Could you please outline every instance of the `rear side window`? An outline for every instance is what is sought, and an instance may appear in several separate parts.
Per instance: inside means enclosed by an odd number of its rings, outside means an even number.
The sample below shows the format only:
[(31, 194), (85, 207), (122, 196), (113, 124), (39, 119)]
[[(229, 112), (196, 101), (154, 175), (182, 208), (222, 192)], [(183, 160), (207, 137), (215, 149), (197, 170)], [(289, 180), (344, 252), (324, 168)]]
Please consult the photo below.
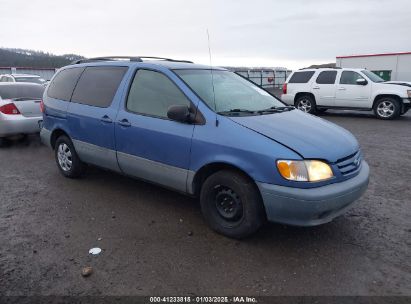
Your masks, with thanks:
[(341, 76), (340, 83), (341, 84), (355, 85), (357, 84), (356, 80), (364, 78), (359, 73), (352, 71), (343, 71)]
[(44, 87), (40, 85), (28, 85), (10, 84), (6, 84), (4, 85), (0, 85), (0, 97), (3, 99), (33, 99), (37, 100), (42, 99), (42, 96), (44, 91)]
[(185, 105), (190, 106), (190, 102), (187, 98), (169, 78), (161, 73), (147, 70), (139, 70), (136, 74), (130, 89), (127, 101), (127, 109), (130, 111), (147, 115), (166, 118), (168, 109), (172, 105)]
[(77, 103), (99, 107), (109, 107), (111, 104), (115, 94), (122, 79), (127, 70), (127, 67), (114, 66), (106, 67), (87, 67), (84, 71), (79, 80), (72, 96), (71, 101)]
[(334, 84), (336, 79), (337, 71), (324, 71), (320, 73), (316, 80), (316, 83), (319, 84)]
[(66, 69), (59, 72), (53, 79), (49, 86), (47, 93), (48, 97), (54, 98), (67, 101), (70, 101), (75, 86), (80, 76), (84, 69), (85, 68), (69, 68), (71, 69)]
[(315, 72), (313, 71), (304, 71), (302, 72), (295, 72), (291, 77), (289, 81), (289, 83), (306, 83), (311, 79)]

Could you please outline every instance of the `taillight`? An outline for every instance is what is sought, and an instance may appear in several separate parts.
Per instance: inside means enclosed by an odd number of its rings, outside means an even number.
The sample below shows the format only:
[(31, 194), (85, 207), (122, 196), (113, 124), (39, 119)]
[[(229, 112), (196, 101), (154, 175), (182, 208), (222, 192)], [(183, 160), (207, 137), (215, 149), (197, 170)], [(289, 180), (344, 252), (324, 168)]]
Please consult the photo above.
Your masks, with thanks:
[(43, 100), (41, 100), (40, 105), (40, 109), (43, 114), (45, 111), (45, 106)]
[(287, 83), (284, 83), (283, 86), (282, 90), (283, 94), (287, 94)]
[(20, 114), (19, 110), (17, 108), (14, 103), (10, 103), (2, 106), (0, 106), (0, 112), (2, 112), (4, 114), (11, 115), (15, 115)]

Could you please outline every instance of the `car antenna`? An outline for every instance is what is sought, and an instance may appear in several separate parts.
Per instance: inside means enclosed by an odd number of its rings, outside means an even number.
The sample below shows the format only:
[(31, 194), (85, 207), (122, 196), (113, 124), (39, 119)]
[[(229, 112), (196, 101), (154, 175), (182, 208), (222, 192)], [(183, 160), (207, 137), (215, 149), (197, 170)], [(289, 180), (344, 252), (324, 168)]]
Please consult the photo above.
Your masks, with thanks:
[[(215, 90), (214, 83), (214, 79), (212, 63), (212, 58), (210, 42), (210, 36), (208, 28), (207, 27), (207, 31), (208, 45), (209, 57), (211, 76), (212, 87), (213, 93), (213, 97), (214, 107), (215, 111), (217, 111), (216, 102)], [(218, 126), (219, 122), (216, 114), (216, 119), (215, 123), (218, 128)]]

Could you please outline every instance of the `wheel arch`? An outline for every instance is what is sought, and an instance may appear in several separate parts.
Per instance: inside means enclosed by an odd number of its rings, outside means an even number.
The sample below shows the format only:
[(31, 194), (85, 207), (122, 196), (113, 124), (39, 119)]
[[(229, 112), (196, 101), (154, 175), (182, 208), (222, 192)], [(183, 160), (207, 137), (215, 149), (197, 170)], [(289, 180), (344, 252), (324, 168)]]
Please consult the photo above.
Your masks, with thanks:
[(307, 96), (311, 97), (314, 101), (315, 103), (316, 101), (314, 94), (310, 92), (299, 92), (295, 95), (294, 100), (294, 106), (298, 98), (299, 98), (303, 96)]
[(55, 146), (55, 144), (57, 140), (60, 136), (64, 135), (70, 138), (67, 132), (64, 130), (60, 128), (57, 128), (53, 130), (50, 137), (50, 144), (52, 149), (54, 150)]
[(212, 162), (214, 163), (209, 163), (203, 166), (198, 170), (195, 173), (191, 183), (192, 183), (189, 187), (189, 191), (195, 196), (199, 196), (202, 186), (204, 182), (208, 177), (217, 172), (223, 170), (232, 170), (237, 172), (245, 176), (249, 179), (255, 184), (254, 179), (244, 170), (235, 165), (225, 162)]
[(395, 94), (377, 94), (374, 98), (372, 108), (373, 110), (375, 106), (377, 102), (377, 101), (383, 98), (392, 98), (398, 101), (398, 103), (399, 101), (401, 108), (403, 104), (402, 99), (401, 97)]

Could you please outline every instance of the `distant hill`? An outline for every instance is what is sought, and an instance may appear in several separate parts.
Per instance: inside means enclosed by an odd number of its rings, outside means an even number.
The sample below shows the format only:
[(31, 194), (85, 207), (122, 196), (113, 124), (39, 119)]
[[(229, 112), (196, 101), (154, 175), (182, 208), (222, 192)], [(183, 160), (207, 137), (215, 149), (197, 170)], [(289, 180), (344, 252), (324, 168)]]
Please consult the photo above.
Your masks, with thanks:
[(85, 57), (73, 54), (57, 55), (38, 51), (23, 49), (4, 48), (0, 48), (0, 67), (30, 67), (53, 68), (59, 68), (68, 64), (75, 60), (82, 59)]

